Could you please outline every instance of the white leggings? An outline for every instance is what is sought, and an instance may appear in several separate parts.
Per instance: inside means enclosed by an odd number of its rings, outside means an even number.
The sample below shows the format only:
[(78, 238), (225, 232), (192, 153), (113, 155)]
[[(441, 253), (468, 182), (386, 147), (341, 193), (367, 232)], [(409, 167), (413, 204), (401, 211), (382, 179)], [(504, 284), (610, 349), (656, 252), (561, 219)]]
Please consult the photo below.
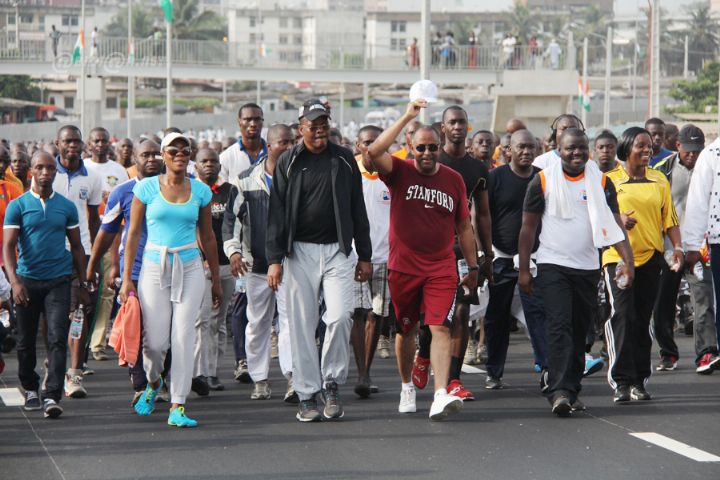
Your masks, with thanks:
[[(172, 403), (184, 404), (191, 387), (194, 360), (195, 322), (204, 294), (205, 282), (202, 262), (199, 257), (184, 264), (181, 296), (178, 303), (171, 302), (171, 287), (160, 289), (161, 266), (144, 259), (138, 283), (138, 294), (143, 316), (143, 354), (144, 368), (149, 382), (155, 382), (160, 379), (166, 353), (172, 344), (170, 395)], [(179, 255), (174, 259), (179, 262)]]

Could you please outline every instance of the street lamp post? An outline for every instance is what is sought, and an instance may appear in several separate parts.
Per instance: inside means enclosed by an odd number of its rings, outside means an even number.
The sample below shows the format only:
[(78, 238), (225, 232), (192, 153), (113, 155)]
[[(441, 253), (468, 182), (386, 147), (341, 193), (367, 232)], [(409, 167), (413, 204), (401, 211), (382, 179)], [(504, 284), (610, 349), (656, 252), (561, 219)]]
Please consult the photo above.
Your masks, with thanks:
[[(425, 80), (429, 78), (430, 64), (431, 60), (430, 49), (430, 34), (431, 0), (423, 0), (421, 15), (421, 24), (420, 75), (421, 79)], [(426, 121), (426, 109), (422, 109), (420, 113), (420, 121), (425, 124)]]
[(612, 39), (613, 31), (612, 27), (608, 27), (607, 33), (606, 48), (605, 82), (605, 84), (603, 118), (603, 124), (604, 128), (609, 128), (610, 124), (610, 87), (611, 75), (612, 53)]

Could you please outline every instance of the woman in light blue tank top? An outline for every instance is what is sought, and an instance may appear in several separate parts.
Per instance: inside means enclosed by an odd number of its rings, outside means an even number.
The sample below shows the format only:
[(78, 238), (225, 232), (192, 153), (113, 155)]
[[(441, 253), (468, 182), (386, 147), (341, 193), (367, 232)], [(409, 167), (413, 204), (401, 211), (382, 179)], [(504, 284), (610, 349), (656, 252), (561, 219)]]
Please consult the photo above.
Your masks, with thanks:
[[(191, 388), (194, 361), (195, 321), (204, 295), (205, 279), (200, 247), (204, 253), (210, 270), (213, 307), (218, 309), (222, 292), (220, 284), (217, 246), (212, 228), (211, 191), (208, 186), (194, 179), (188, 178), (186, 172), (190, 157), (190, 145), (188, 139), (179, 133), (170, 133), (164, 138), (161, 147), (166, 173), (141, 180), (133, 189), (134, 197), (131, 212), (131, 222), (126, 245), (124, 278), (119, 298), (124, 302), (130, 295), (138, 295), (143, 316), (143, 362), (148, 381), (147, 389), (135, 405), (135, 412), (143, 417), (152, 413), (157, 394), (163, 383), (161, 375), (166, 353), (172, 344), (171, 379), (170, 390), (172, 406), (168, 420), (168, 425), (182, 427), (196, 427), (198, 422), (185, 415), (184, 403)], [(137, 289), (132, 281), (131, 274), (143, 222), (147, 224), (147, 240)]]

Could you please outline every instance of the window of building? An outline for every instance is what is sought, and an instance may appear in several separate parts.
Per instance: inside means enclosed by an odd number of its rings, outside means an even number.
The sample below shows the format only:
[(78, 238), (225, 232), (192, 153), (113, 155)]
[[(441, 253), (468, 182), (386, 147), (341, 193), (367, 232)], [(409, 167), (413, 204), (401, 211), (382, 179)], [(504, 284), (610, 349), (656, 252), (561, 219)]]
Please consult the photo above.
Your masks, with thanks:
[(15, 25), (16, 21), (16, 18), (14, 14), (8, 14), (7, 17), (7, 23), (10, 25)]
[(283, 17), (279, 19), (279, 27), (282, 28), (287, 28), (288, 26), (288, 18), (284, 17)]
[(106, 100), (106, 108), (109, 109), (117, 109), (118, 107), (118, 97), (107, 97)]
[(257, 37), (255, 33), (250, 33), (249, 36), (249, 42), (251, 43), (255, 43), (257, 41)]
[(45, 24), (45, 16), (43, 15), (39, 15), (38, 19), (41, 30), (44, 30)]
[(396, 51), (398, 48), (398, 39), (396, 38), (391, 38), (391, 46), (390, 44), (391, 50)]
[(65, 96), (64, 99), (64, 108), (67, 109), (73, 109), (74, 107), (74, 102), (75, 98), (72, 96)]
[(286, 35), (279, 35), (279, 44), (284, 45), (286, 45), (288, 42), (288, 36)]
[(398, 40), (398, 49), (401, 50), (405, 50), (406, 46), (406, 39), (404, 38), (402, 38)]
[(249, 16), (249, 26), (251, 27), (255, 27), (257, 22), (256, 20), (257, 20), (255, 16), (251, 16), (250, 18)]
[(391, 21), (391, 32), (394, 33), (402, 33), (406, 32), (407, 22), (405, 21)]
[(78, 26), (79, 24), (79, 20), (78, 16), (68, 15), (63, 15), (61, 18), (61, 22), (62, 26)]
[(295, 35), (294, 38), (294, 44), (299, 45), (300, 45), (303, 43), (302, 40), (302, 36), (300, 35)]
[(293, 27), (296, 28), (302, 28), (302, 18), (298, 17), (294, 17), (296, 18), (293, 18)]
[(19, 19), (20, 17), (20, 23), (23, 24), (29, 24), (33, 23), (34, 15), (32, 14), (20, 14)]

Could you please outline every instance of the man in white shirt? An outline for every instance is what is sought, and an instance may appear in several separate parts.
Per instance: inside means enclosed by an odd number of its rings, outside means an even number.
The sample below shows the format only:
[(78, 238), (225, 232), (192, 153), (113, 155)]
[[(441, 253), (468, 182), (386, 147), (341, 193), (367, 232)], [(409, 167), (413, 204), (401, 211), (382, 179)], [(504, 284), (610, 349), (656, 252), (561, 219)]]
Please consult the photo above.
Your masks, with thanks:
[[(71, 200), (75, 205), (78, 211), (81, 241), (86, 257), (91, 254), (91, 246), (100, 225), (100, 220), (98, 208), (102, 200), (102, 178), (87, 168), (81, 156), (84, 146), (80, 130), (76, 126), (66, 125), (59, 130), (55, 143), (59, 153), (57, 160), (57, 172), (53, 184), (53, 190)], [(81, 339), (69, 339), (71, 355), (71, 365), (67, 372), (65, 382), (65, 395), (75, 398), (83, 398), (88, 394), (82, 384), (85, 343), (88, 331), (88, 319), (92, 319), (95, 295), (91, 295), (90, 305), (84, 305), (85, 317)], [(72, 310), (76, 307), (77, 291), (80, 287), (76, 271), (72, 285), (73, 298), (71, 302)]]
[(558, 144), (558, 148), (544, 153), (535, 158), (533, 162), (533, 166), (543, 169), (548, 168), (552, 163), (560, 161), (559, 148), (559, 140), (565, 130), (573, 128), (576, 129), (585, 130), (583, 123), (578, 117), (572, 114), (562, 114), (555, 119), (551, 125), (551, 130), (555, 132), (554, 136), (556, 139)]
[[(87, 170), (97, 174), (102, 180), (102, 199), (103, 211), (110, 193), (115, 186), (129, 179), (127, 172), (119, 163), (109, 159), (110, 135), (104, 127), (96, 127), (91, 130), (89, 137), (89, 150), (92, 156), (83, 163)], [(106, 333), (113, 305), (114, 291), (112, 283), (108, 283), (106, 274), (110, 273), (114, 264), (112, 256), (117, 254), (117, 249), (112, 249), (103, 256), (101, 269), (98, 273), (102, 276), (99, 291), (101, 301), (94, 319), (94, 326), (91, 336), (90, 346), (94, 360), (106, 360), (105, 347)], [(119, 272), (112, 274), (113, 278), (119, 276)], [(112, 282), (112, 277), (108, 280)]]
[(370, 226), (370, 235), (372, 247), (372, 274), (367, 282), (354, 282), (354, 311), (351, 339), (358, 371), (358, 381), (353, 391), (362, 398), (367, 398), (372, 393), (377, 393), (376, 387), (371, 384), (370, 369), (375, 351), (378, 344), (382, 322), (388, 321), (390, 302), (390, 296), (387, 277), (387, 265), (389, 250), (390, 195), (388, 187), (380, 178), (378, 173), (368, 171), (363, 164), (363, 157), (367, 158), (368, 147), (374, 142), (383, 130), (378, 127), (370, 125), (361, 128), (357, 135), (356, 147), (360, 153), (356, 158), (362, 177), (362, 183), (365, 205)]
[(233, 179), (256, 163), (268, 153), (267, 145), (261, 136), (264, 121), (262, 108), (253, 103), (247, 103), (240, 107), (238, 114), (238, 125), (240, 129), (241, 139), (220, 154), (221, 171), (219, 177), (221, 181), (225, 182)]

